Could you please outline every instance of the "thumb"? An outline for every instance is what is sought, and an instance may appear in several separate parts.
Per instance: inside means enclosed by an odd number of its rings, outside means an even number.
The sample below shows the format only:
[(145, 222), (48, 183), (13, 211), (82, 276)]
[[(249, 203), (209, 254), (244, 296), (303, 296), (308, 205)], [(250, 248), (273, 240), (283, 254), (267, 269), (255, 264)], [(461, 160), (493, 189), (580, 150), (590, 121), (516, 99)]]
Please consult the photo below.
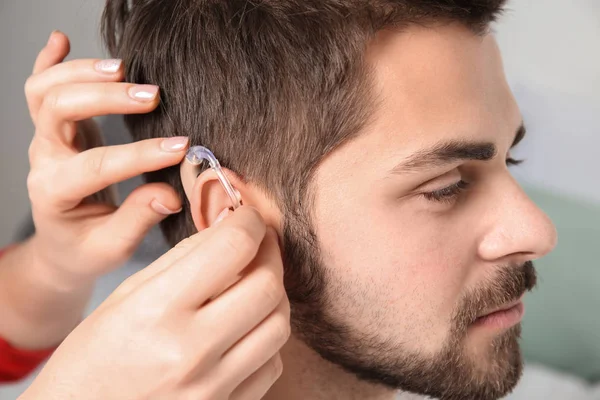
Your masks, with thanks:
[(120, 258), (126, 259), (134, 252), (149, 230), (170, 215), (178, 213), (181, 209), (181, 201), (173, 188), (163, 183), (151, 183), (139, 187), (132, 192), (98, 232), (98, 242), (110, 242), (108, 247), (113, 249), (122, 254), (114, 255)]

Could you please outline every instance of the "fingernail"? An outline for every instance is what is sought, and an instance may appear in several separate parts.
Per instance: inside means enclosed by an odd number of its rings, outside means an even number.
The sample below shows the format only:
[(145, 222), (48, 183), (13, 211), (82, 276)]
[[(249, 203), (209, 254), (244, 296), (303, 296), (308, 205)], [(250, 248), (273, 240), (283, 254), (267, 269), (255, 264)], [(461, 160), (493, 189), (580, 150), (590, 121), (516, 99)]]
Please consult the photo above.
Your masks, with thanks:
[(155, 199), (150, 204), (153, 210), (160, 214), (166, 215), (170, 215), (179, 213), (182, 209), (183, 208), (181, 208), (177, 210), (172, 210), (163, 205)]
[(173, 137), (165, 139), (161, 143), (161, 147), (164, 151), (171, 152), (179, 152), (183, 150), (187, 147), (189, 141), (188, 137)]
[(115, 73), (118, 71), (121, 65), (122, 61), (119, 59), (105, 59), (107, 60), (102, 60), (97, 62), (95, 65), (96, 70), (103, 73), (111, 73), (109, 74)]
[(226, 208), (218, 215), (214, 222), (212, 226), (215, 226), (226, 218), (231, 212), (232, 211), (228, 208)]
[(152, 85), (138, 85), (132, 86), (129, 90), (129, 95), (135, 100), (143, 102), (148, 102), (153, 101), (156, 97), (159, 89), (158, 86)]

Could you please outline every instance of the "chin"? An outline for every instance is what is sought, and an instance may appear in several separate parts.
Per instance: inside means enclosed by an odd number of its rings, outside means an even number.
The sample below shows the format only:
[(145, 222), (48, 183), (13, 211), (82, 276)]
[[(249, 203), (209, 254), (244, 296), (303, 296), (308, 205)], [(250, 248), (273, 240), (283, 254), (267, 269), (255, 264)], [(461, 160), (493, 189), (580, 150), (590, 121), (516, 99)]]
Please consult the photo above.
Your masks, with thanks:
[(519, 341), (522, 326), (518, 324), (507, 330), (499, 332), (494, 336), (487, 332), (474, 332), (469, 336), (467, 350), (469, 360), (472, 367), (472, 375), (475, 382), (479, 383), (482, 388), (487, 388), (483, 391), (489, 395), (481, 398), (499, 398), (511, 392), (518, 383), (523, 372), (523, 359)]

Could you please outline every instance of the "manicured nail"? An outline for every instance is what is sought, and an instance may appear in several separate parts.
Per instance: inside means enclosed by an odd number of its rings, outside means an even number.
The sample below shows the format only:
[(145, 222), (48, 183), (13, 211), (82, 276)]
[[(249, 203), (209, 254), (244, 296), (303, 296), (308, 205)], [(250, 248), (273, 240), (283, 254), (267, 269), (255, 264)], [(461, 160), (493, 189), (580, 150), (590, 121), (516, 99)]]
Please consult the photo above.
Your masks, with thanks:
[(148, 102), (153, 101), (156, 97), (159, 89), (158, 86), (152, 85), (138, 85), (132, 86), (129, 90), (129, 95), (135, 100), (143, 102)]
[(121, 65), (122, 61), (119, 59), (105, 59), (107, 60), (102, 60), (97, 62), (95, 65), (96, 70), (103, 73), (107, 73), (111, 74), (116, 73), (119, 69)]
[(183, 208), (181, 208), (177, 210), (172, 210), (163, 205), (155, 199), (150, 204), (154, 211), (155, 211), (160, 214), (166, 215), (170, 215), (179, 213), (182, 209)]
[(161, 142), (161, 147), (164, 151), (171, 152), (179, 152), (183, 150), (187, 147), (189, 141), (188, 137), (173, 137), (165, 139)]
[(215, 226), (226, 218), (231, 212), (232, 211), (228, 208), (226, 208), (218, 215), (214, 222), (212, 226)]

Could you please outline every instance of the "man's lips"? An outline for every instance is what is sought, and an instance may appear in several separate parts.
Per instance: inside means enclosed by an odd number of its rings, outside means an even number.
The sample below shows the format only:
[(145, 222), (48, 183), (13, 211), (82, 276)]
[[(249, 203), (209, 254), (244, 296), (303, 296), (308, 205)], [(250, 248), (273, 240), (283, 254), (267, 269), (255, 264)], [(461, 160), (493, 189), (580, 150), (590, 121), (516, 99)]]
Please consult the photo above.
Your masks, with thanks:
[(508, 310), (514, 307), (523, 301), (523, 299), (524, 295), (520, 297), (520, 298), (513, 301), (505, 304), (493, 309), (485, 311), (477, 316), (477, 319), (487, 316), (494, 313)]
[(495, 308), (490, 310), (487, 310), (475, 319), (471, 326), (474, 328), (490, 330), (495, 331), (507, 329), (517, 324), (522, 320), (524, 313), (524, 306), (522, 302), (522, 298)]

